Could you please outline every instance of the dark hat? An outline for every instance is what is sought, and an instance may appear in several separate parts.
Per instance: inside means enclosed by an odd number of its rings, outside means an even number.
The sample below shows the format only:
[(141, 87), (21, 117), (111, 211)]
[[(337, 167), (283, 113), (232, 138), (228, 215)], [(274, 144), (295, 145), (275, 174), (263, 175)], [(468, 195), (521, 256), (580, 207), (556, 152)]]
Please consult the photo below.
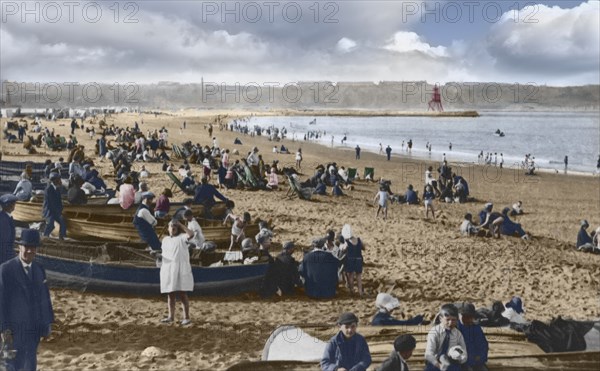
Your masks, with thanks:
[(40, 234), (38, 230), (32, 229), (24, 229), (21, 233), (21, 238), (16, 242), (19, 244), (30, 247), (38, 247), (40, 244)]
[(49, 178), (50, 180), (59, 179), (61, 178), (60, 174), (56, 172), (51, 172), (49, 176)]
[(503, 207), (502, 214), (506, 214), (505, 215), (509, 213), (510, 212), (510, 208), (509, 207), (505, 207), (504, 209)]
[(475, 306), (471, 303), (467, 303), (463, 305), (460, 311), (460, 312), (463, 316), (480, 317), (479, 313), (475, 310)]
[(294, 242), (290, 241), (283, 243), (283, 250), (290, 250), (295, 248), (295, 246)]
[(0, 197), (0, 206), (2, 206), (3, 207), (16, 202), (18, 199), (17, 197), (12, 194), (5, 194), (1, 196)]
[(313, 238), (311, 245), (316, 248), (321, 249), (324, 247), (326, 240), (327, 239), (321, 238), (315, 238), (314, 240)]
[(141, 199), (151, 199), (155, 198), (155, 195), (151, 192), (144, 192), (141, 197), (143, 198)]
[(447, 316), (458, 317), (458, 311), (457, 307), (453, 304), (443, 304), (440, 310), (440, 314)]
[(583, 227), (586, 227), (586, 229), (589, 225), (588, 221), (584, 219), (580, 221), (580, 225)]
[(525, 312), (524, 311), (522, 301), (520, 297), (516, 296), (514, 296), (511, 300), (510, 302), (506, 303), (505, 307), (508, 308), (512, 308), (515, 312), (520, 314)]
[(350, 312), (346, 312), (341, 314), (337, 321), (338, 326), (339, 325), (346, 324), (358, 323), (358, 318), (354, 313)]
[(394, 342), (394, 349), (399, 352), (412, 350), (416, 348), (416, 340), (413, 335), (408, 334), (404, 334), (397, 337)]

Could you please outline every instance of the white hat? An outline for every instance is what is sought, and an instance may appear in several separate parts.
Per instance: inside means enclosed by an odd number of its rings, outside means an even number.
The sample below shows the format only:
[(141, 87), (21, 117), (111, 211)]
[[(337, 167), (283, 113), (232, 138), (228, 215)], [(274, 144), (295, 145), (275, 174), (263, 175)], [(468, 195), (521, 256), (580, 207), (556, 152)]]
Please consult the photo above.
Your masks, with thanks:
[(400, 303), (398, 299), (386, 293), (379, 293), (376, 298), (376, 302), (375, 303), (377, 308), (384, 309), (388, 310), (386, 311), (391, 311), (400, 306)]
[(353, 234), (352, 233), (352, 229), (350, 225), (348, 224), (344, 224), (343, 228), (342, 226), (342, 231), (341, 233), (344, 238), (344, 239), (348, 239), (352, 238)]

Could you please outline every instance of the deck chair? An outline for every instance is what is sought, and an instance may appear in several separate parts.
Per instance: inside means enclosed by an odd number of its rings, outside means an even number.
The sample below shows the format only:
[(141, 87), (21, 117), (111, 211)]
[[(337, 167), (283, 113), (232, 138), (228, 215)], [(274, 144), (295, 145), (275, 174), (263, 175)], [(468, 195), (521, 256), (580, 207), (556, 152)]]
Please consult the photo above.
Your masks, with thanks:
[(62, 146), (55, 144), (53, 138), (49, 136), (47, 136), (45, 142), (46, 140), (46, 143), (47, 147), (53, 151), (60, 150)]
[(357, 169), (355, 168), (348, 168), (348, 179), (349, 181), (353, 181), (356, 177), (357, 173)]
[(171, 191), (176, 192), (180, 191), (184, 193), (185, 194), (190, 195), (192, 194), (190, 190), (188, 190), (184, 187), (183, 186), (181, 182), (177, 177), (176, 175), (171, 172), (166, 172), (167, 177), (172, 181), (171, 188), (170, 186)]
[(293, 177), (286, 174), (287, 180), (288, 180), (289, 188), (286, 193), (286, 197), (294, 198), (292, 197), (297, 196), (299, 198), (305, 200), (310, 200), (315, 189), (311, 187), (302, 187), (297, 180)]
[[(375, 181), (374, 168), (370, 167), (366, 167), (365, 166), (363, 179), (367, 180), (370, 179), (371, 181)], [(370, 174), (370, 178), (369, 176)]]

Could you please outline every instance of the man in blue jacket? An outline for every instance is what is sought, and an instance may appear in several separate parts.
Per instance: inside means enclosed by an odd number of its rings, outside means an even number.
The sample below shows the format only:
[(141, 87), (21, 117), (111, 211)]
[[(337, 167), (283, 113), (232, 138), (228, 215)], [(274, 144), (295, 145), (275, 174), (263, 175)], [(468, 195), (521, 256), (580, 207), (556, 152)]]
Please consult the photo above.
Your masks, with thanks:
[(364, 337), (356, 332), (358, 323), (358, 319), (354, 313), (350, 312), (345, 312), (339, 318), (337, 322), (339, 326), (340, 330), (336, 335), (332, 337), (327, 345), (320, 363), (322, 371), (366, 371), (372, 361), (368, 345)]
[(18, 370), (35, 371), (37, 367), (37, 348), (41, 337), (47, 337), (51, 331), (51, 325), (54, 320), (54, 316), (44, 268), (34, 260), (37, 248), (40, 244), (40, 236), (38, 230), (26, 229), (22, 231), (19, 243), (19, 256), (12, 259), (0, 265), (0, 322), (1, 330), (5, 338), (12, 336), (14, 349), (17, 351), (14, 359), (8, 361), (10, 369)]
[(63, 240), (66, 235), (66, 223), (62, 215), (63, 207), (60, 189), (62, 185), (61, 177), (58, 173), (54, 172), (50, 174), (50, 183), (45, 190), (42, 211), (46, 222), (46, 226), (44, 232), (44, 236), (47, 238), (54, 229), (54, 223), (58, 222), (60, 226), (59, 233), (59, 239)]
[(461, 320), (458, 324), (458, 328), (462, 334), (467, 348), (467, 352), (468, 356), (467, 361), (463, 366), (470, 371), (487, 371), (488, 369), (486, 365), (488, 358), (488, 342), (480, 325), (474, 323), (474, 320), (479, 317), (479, 314), (477, 313), (473, 304), (467, 302), (461, 309)]
[(14, 250), (15, 234), (15, 224), (11, 214), (15, 208), (17, 197), (11, 194), (6, 194), (1, 196), (0, 197), (0, 205), (1, 209), (0, 214), (0, 264), (4, 263), (15, 256)]
[(214, 218), (211, 212), (212, 207), (216, 204), (214, 197), (216, 197), (225, 203), (228, 199), (220, 193), (213, 185), (208, 183), (208, 179), (204, 176), (201, 181), (201, 185), (196, 187), (195, 190), (194, 203), (204, 205), (204, 212), (206, 220)]

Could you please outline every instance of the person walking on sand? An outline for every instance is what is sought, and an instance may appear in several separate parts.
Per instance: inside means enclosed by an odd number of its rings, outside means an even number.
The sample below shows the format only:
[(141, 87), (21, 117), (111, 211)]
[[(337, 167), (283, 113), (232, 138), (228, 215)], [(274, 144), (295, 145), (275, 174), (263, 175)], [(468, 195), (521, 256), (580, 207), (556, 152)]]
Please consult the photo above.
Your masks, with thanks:
[(179, 221), (173, 220), (168, 225), (169, 236), (162, 239), (162, 264), (160, 268), (160, 278), (161, 294), (168, 294), (168, 316), (161, 320), (162, 323), (172, 323), (174, 320), (176, 301), (178, 295), (182, 303), (182, 308), (184, 316), (180, 323), (183, 327), (191, 324), (189, 312), (189, 300), (186, 292), (192, 292), (194, 287), (194, 280), (191, 267), (188, 246), (188, 241), (194, 237), (194, 233)]
[(567, 173), (568, 165), (568, 157), (567, 154), (564, 158), (564, 170), (565, 174)]
[(302, 150), (300, 147), (296, 153), (295, 159), (296, 161), (296, 168), (299, 170), (301, 170), (302, 154)]
[(430, 218), (429, 217), (429, 212), (431, 209), (432, 216), (435, 221), (435, 211), (433, 205), (433, 200), (435, 197), (435, 193), (434, 193), (431, 185), (427, 185), (424, 192), (423, 197), (425, 207), (426, 219)]
[(388, 192), (387, 191), (385, 186), (381, 185), (379, 190), (377, 194), (376, 194), (373, 202), (377, 202), (379, 200), (378, 204), (378, 208), (376, 214), (376, 219), (378, 218), (380, 211), (384, 210), (383, 211), (383, 219), (385, 220), (387, 219), (388, 205), (388, 201), (390, 196)]
[(382, 155), (383, 153), (383, 148), (382, 143), (379, 143), (379, 155)]
[(361, 149), (357, 143), (357, 147), (356, 145), (355, 150), (356, 153), (355, 158), (356, 160), (360, 160), (360, 155)]
[(391, 148), (389, 144), (386, 149), (387, 161), (390, 161), (392, 149)]

